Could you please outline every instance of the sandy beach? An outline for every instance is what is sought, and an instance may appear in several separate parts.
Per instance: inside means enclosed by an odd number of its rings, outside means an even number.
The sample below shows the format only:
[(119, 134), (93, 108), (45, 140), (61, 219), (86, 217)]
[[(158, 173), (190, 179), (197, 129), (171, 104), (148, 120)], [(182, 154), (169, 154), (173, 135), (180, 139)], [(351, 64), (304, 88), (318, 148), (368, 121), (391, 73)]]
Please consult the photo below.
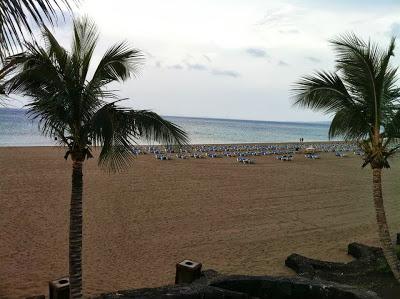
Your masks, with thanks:
[[(356, 241), (378, 246), (371, 190), (371, 172), (369, 168), (361, 169), (361, 158), (357, 155), (339, 159), (332, 153), (323, 153), (320, 160), (308, 160), (298, 154), (292, 162), (277, 161), (273, 156), (255, 158), (255, 165), (240, 165), (234, 158), (158, 161), (151, 155), (139, 156), (132, 167), (123, 173), (112, 175), (102, 172), (93, 158), (85, 164), (84, 176), (84, 293), (88, 295), (121, 289), (147, 287), (173, 283), (176, 262), (188, 258), (202, 262), (204, 268), (211, 268), (224, 273), (267, 275), (294, 275), (284, 264), (285, 258), (293, 252), (334, 261), (350, 261), (346, 253), (347, 243)], [(68, 218), (71, 181), (71, 162), (63, 159), (64, 149), (47, 147), (0, 148), (0, 298), (21, 298), (38, 294), (47, 294), (47, 281), (68, 275)], [(384, 171), (384, 196), (392, 233), (400, 232), (400, 159), (394, 159), (391, 169)]]

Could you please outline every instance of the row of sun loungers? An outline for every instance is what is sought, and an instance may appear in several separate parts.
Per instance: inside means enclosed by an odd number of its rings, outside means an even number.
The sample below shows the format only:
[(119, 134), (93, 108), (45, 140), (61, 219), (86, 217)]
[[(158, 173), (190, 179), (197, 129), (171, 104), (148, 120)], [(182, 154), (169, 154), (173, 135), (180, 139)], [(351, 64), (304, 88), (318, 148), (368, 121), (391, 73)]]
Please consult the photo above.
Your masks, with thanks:
[(156, 154), (155, 157), (157, 160), (171, 160), (171, 157), (167, 156), (168, 155)]
[(319, 154), (311, 153), (310, 154), (306, 154), (305, 157), (305, 158), (310, 159), (314, 159), (312, 160), (319, 159), (320, 159), (320, 155)]
[[(193, 158), (195, 159), (233, 157), (240, 158), (236, 161), (247, 164), (246, 158), (261, 156), (267, 156), (274, 155), (278, 159), (284, 161), (292, 161), (294, 157), (294, 153), (302, 152), (306, 152), (305, 157), (308, 159), (319, 159), (320, 155), (316, 153), (324, 152), (327, 153), (332, 152), (338, 157), (344, 157), (349, 154), (353, 153), (360, 156), (364, 154), (355, 144), (347, 143), (328, 143), (308, 144), (295, 143), (291, 144), (267, 145), (189, 145), (179, 148), (174, 147), (152, 146), (136, 146), (132, 148), (132, 152), (136, 155), (140, 155), (149, 153), (154, 155), (157, 160), (168, 160), (172, 159), (171, 153), (175, 153), (174, 158), (183, 159)], [(313, 151), (308, 152), (309, 148)]]
[(279, 160), (284, 161), (292, 161), (294, 157), (292, 156), (294, 155), (281, 155), (283, 156), (279, 156), (275, 157)]
[(354, 152), (358, 150), (357, 144), (347, 143), (326, 143), (328, 144), (320, 143), (313, 144), (307, 143), (306, 144), (300, 143), (293, 143), (291, 144), (267, 145), (214, 145), (188, 146), (192, 151), (201, 152), (236, 152), (240, 151), (251, 152), (266, 152), (285, 151), (290, 152), (302, 150), (306, 149), (308, 147), (313, 147), (316, 151), (323, 152), (335, 152), (339, 151), (348, 152)]
[[(194, 159), (215, 158), (222, 158), (222, 155), (214, 153), (206, 153), (202, 154), (196, 153), (191, 154), (193, 155), (181, 154), (175, 154), (176, 158), (181, 159), (196, 158)], [(238, 154), (237, 157), (237, 161), (246, 164), (253, 164), (255, 160), (250, 160), (246, 155), (242, 155)], [(290, 155), (282, 155), (276, 156), (276, 159), (283, 161), (292, 161), (294, 157), (291, 153)], [(169, 156), (164, 154), (160, 154), (156, 153), (155, 158), (159, 160), (170, 160), (173, 159)], [(305, 158), (314, 160), (316, 159), (320, 159), (320, 155), (315, 153), (308, 153), (310, 154), (305, 154)], [(341, 152), (336, 152), (335, 155), (337, 157), (346, 157), (348, 154)], [(227, 157), (235, 157), (234, 155), (226, 154)], [(357, 155), (362, 155), (359, 153), (353, 153)]]
[(171, 146), (164, 147), (160, 146), (153, 146), (141, 147), (142, 151), (144, 147), (146, 152), (153, 153), (161, 152), (172, 153), (188, 153), (192, 152), (207, 153), (213, 152), (230, 153), (235, 152), (262, 153), (266, 154), (284, 151), (289, 152), (300, 151), (310, 147), (314, 148), (317, 152), (353, 152), (360, 151), (356, 144), (348, 143), (321, 143), (313, 144), (293, 143), (291, 144), (267, 145), (188, 145), (178, 149)]

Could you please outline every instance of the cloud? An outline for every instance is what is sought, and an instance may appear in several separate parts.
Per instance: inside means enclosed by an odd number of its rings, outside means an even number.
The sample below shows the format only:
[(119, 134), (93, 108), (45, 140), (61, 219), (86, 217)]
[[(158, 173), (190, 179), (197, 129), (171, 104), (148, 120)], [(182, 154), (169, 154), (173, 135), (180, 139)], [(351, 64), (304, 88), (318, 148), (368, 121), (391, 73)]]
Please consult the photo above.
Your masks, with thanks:
[(289, 28), (296, 24), (297, 19), (302, 16), (303, 12), (301, 8), (288, 4), (287, 5), (283, 5), (278, 8), (273, 8), (268, 10), (262, 19), (254, 24), (257, 26), (265, 26), (271, 28)]
[(400, 23), (392, 23), (390, 27), (389, 35), (390, 34), (392, 36), (400, 36)]
[(190, 70), (194, 70), (203, 71), (207, 70), (207, 66), (206, 66), (202, 64), (194, 63), (196, 64), (186, 63), (188, 69)]
[(237, 72), (232, 70), (225, 70), (215, 69), (211, 71), (212, 76), (213, 75), (220, 76), (226, 76), (236, 78), (240, 76), (241, 75)]
[(288, 66), (289, 64), (282, 60), (281, 60), (278, 62), (278, 66)]
[[(210, 74), (217, 76), (225, 76), (235, 78), (239, 77), (241, 75), (237, 72), (232, 70), (216, 69), (209, 70), (209, 69), (206, 65), (195, 63), (192, 64), (187, 62), (184, 62), (186, 65), (186, 69), (189, 70), (205, 71), (209, 71)], [(185, 68), (182, 64), (174, 64), (176, 65), (171, 65), (167, 67), (168, 69), (177, 70), (184, 70)]]
[(254, 57), (260, 58), (267, 57), (267, 55), (266, 51), (260, 48), (247, 48), (246, 51), (246, 53)]
[(184, 67), (180, 64), (177, 64), (173, 65), (166, 67), (169, 69), (182, 70), (183, 68)]
[(256, 23), (256, 25), (261, 25), (259, 26), (268, 25), (273, 26), (278, 24), (282, 25), (282, 23), (287, 23), (290, 18), (290, 11), (284, 8), (279, 8), (281, 9), (274, 9), (267, 12), (261, 20)]
[(203, 54), (203, 56), (210, 64), (212, 62), (211, 58), (207, 55)]
[(311, 56), (304, 57), (306, 58), (306, 59), (312, 62), (316, 63), (320, 63), (321, 61), (321, 60), (315, 57)]

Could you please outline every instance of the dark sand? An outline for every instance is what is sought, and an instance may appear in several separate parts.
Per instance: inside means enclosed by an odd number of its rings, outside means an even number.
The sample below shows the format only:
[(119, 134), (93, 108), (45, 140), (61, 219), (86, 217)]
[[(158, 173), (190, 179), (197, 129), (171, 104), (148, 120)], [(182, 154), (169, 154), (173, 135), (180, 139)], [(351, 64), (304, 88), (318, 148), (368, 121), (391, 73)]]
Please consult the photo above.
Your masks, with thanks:
[[(84, 183), (84, 290), (86, 295), (121, 289), (157, 286), (174, 282), (175, 262), (188, 258), (203, 262), (204, 268), (212, 268), (225, 273), (293, 275), (284, 265), (285, 257), (294, 252), (321, 259), (336, 261), (350, 261), (346, 253), (347, 243), (356, 241), (378, 246), (371, 190), (371, 172), (369, 168), (362, 170), (360, 157), (337, 158), (331, 153), (315, 161), (307, 160), (300, 154), (291, 162), (278, 161), (272, 157), (256, 157), (256, 165), (239, 165), (234, 158), (187, 160), (157, 161), (150, 155), (139, 157), (132, 168), (121, 174), (109, 175), (98, 169), (93, 159), (86, 164)], [(70, 190), (71, 162), (63, 160), (64, 150), (52, 148), (0, 148), (0, 227), (0, 298), (18, 298), (38, 294), (47, 294), (48, 281), (68, 274), (68, 219)], [(392, 233), (400, 231), (400, 160), (394, 160), (391, 169), (384, 172), (384, 196)]]

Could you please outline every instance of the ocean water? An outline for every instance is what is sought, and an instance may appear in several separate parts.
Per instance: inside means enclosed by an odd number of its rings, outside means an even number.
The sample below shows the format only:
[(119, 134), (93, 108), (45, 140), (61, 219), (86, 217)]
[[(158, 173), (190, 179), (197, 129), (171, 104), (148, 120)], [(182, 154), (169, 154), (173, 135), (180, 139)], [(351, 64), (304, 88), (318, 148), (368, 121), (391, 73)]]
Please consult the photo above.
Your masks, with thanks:
[[(310, 141), (327, 141), (328, 137), (329, 123), (313, 123), (283, 122), (240, 120), (214, 119), (205, 118), (177, 117), (165, 116), (165, 118), (182, 127), (189, 135), (191, 143), (196, 144), (213, 144), (236, 143), (260, 143), (297, 142), (302, 137), (305, 142)], [(38, 146), (55, 145), (55, 142), (48, 138), (41, 136), (37, 123), (27, 118), (25, 110), (19, 109), (0, 109), (0, 146)], [(144, 144), (149, 143), (144, 140), (138, 142)]]

